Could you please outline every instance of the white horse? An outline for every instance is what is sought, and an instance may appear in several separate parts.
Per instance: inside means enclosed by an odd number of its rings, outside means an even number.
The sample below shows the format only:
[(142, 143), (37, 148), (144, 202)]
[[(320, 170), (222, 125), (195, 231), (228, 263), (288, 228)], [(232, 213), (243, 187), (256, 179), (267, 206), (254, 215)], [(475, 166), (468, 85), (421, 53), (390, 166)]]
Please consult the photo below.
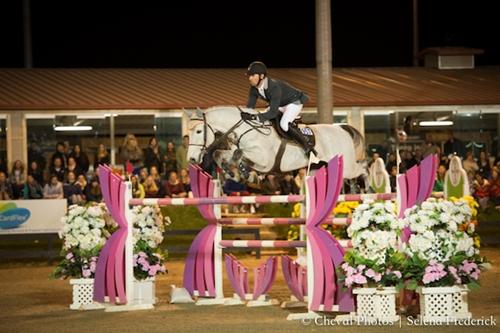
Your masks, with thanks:
[[(308, 160), (302, 147), (290, 141), (282, 144), (283, 139), (270, 124), (264, 125), (256, 121), (247, 122), (241, 119), (240, 111), (252, 113), (258, 112), (251, 109), (243, 109), (233, 106), (220, 106), (207, 109), (203, 112), (200, 110), (191, 116), (190, 123), (189, 145), (187, 157), (191, 163), (201, 163), (206, 153), (211, 154), (217, 151), (219, 155), (215, 162), (220, 162), (223, 157), (231, 156), (236, 150), (241, 151), (243, 159), (250, 162), (251, 167), (258, 172), (265, 173), (276, 171), (284, 172), (296, 170), (308, 166)], [(318, 124), (309, 126), (315, 135), (315, 148), (318, 153), (318, 158), (323, 161), (329, 161), (334, 155), (342, 154), (344, 162), (344, 179), (352, 179), (362, 175), (366, 176), (367, 172), (360, 161), (364, 159), (364, 141), (362, 135), (352, 126), (345, 124)], [(280, 153), (280, 146), (284, 146), (284, 150)]]

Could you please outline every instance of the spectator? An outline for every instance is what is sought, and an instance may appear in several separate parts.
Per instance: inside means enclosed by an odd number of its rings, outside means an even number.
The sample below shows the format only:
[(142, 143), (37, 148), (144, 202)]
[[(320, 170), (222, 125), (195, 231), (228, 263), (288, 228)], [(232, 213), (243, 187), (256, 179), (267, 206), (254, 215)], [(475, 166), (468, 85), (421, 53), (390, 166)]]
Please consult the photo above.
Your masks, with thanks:
[(138, 179), (141, 184), (145, 184), (144, 183), (149, 175), (149, 174), (146, 168), (143, 168), (139, 173)]
[(79, 170), (84, 174), (87, 174), (90, 164), (89, 159), (86, 153), (82, 151), (80, 145), (74, 145), (73, 150), (69, 156), (69, 157), (73, 157)]
[(433, 189), (434, 192), (442, 192), (444, 191), (445, 177), (447, 169), (446, 168), (444, 165), (439, 165), (438, 170), (437, 168), (437, 173)]
[(495, 206), (499, 206), (500, 204), (500, 179), (498, 170), (494, 167), (492, 170), (490, 181), (489, 180), (490, 186), (490, 198), (495, 205)]
[(76, 184), (85, 192), (85, 190), (88, 184), (86, 176), (82, 174), (81, 174), (77, 176)]
[(230, 169), (233, 175), (232, 177), (228, 177), (224, 182), (223, 188), (223, 192), (227, 195), (232, 196), (243, 196), (248, 195), (250, 194), (247, 189), (246, 185), (244, 185), (241, 181), (241, 180), (238, 169), (235, 165), (231, 165)]
[(279, 195), (281, 194), (280, 190), (280, 186), (275, 174), (274, 173), (270, 173), (268, 174), (267, 174), (262, 184), (262, 193), (266, 195)]
[[(251, 194), (248, 191), (247, 186), (241, 182), (241, 178), (240, 177), (238, 168), (234, 164), (229, 167), (233, 175), (232, 177), (229, 177), (224, 181), (223, 190), (224, 193), (229, 196), (246, 196)], [(246, 213), (247, 211), (245, 205), (232, 205), (232, 209), (233, 213)]]
[(162, 169), (162, 159), (159, 146), (156, 138), (152, 137), (149, 142), (149, 146), (144, 149), (144, 165), (151, 173), (151, 167), (155, 166), (160, 173), (161, 173)]
[(45, 185), (43, 195), (44, 199), (63, 199), (64, 197), (63, 185), (61, 181), (59, 181), (59, 179), (57, 175), (53, 174), (50, 177), (49, 182)]
[(130, 162), (134, 168), (133, 173), (136, 174), (142, 169), (144, 156), (142, 149), (139, 146), (139, 144), (135, 135), (129, 133), (125, 137), (122, 145), (119, 150), (119, 155), (125, 165), (126, 160)]
[(288, 172), (283, 175), (283, 179), (280, 182), (280, 190), (281, 194), (286, 195), (299, 194), (300, 190), (297, 186), (291, 172)]
[(187, 152), (188, 152), (189, 142), (189, 136), (184, 134), (183, 138), (182, 143), (176, 150), (176, 154), (177, 170), (186, 169), (188, 169)]
[(392, 194), (393, 193), (395, 193), (397, 189), (397, 176), (398, 174), (397, 169), (397, 165), (392, 165), (391, 169), (389, 173), (389, 180)]
[(85, 192), (86, 198), (88, 202), (101, 202), (102, 200), (102, 192), (100, 186), (99, 180), (97, 176), (95, 176), (91, 178), (89, 182), (85, 188)]
[(0, 171), (0, 200), (12, 200), (13, 198), (12, 188), (11, 184), (7, 179), (6, 173), (2, 171)]
[(249, 173), (246, 183), (247, 189), (250, 193), (255, 194), (261, 193), (261, 185), (260, 178), (258, 174), (255, 170), (251, 170)]
[(68, 202), (68, 205), (77, 204), (81, 204), (85, 202), (85, 198), (82, 187), (76, 181), (76, 174), (72, 171), (67, 172), (67, 182), (63, 184), (63, 188), (64, 198), (66, 198)]
[(474, 191), (474, 187), (475, 175), (478, 170), (479, 170), (479, 166), (478, 165), (474, 159), (472, 151), (468, 151), (466, 154), (466, 159), (462, 162), (463, 168), (466, 172), (470, 188), (470, 192), (473, 193)]
[(388, 160), (386, 164), (386, 169), (389, 174), (390, 174), (393, 166), (397, 166), (396, 155), (394, 153), (390, 153), (388, 156)]
[(64, 181), (65, 177), (65, 169), (62, 164), (62, 160), (60, 157), (56, 157), (53, 161), (53, 165), (50, 167), (49, 171), (51, 175), (56, 175), (59, 181), (62, 182)]
[(60, 160), (61, 164), (60, 166), (64, 169), (66, 168), (67, 162), (66, 147), (64, 143), (60, 142), (59, 141), (56, 145), (56, 151), (53, 155), (52, 154), (50, 167), (54, 168), (55, 166), (55, 161), (58, 157)]
[(490, 191), (490, 187), (488, 181), (484, 179), (480, 173), (476, 173), (475, 175), (475, 179), (473, 185), (474, 190), (473, 195), (478, 202), (481, 208), (483, 209), (487, 208), (488, 204)]
[(173, 142), (168, 142), (167, 144), (167, 148), (166, 152), (163, 156), (163, 171), (166, 179), (170, 173), (170, 172), (175, 171), (177, 171), (177, 161), (175, 148)]
[(108, 151), (105, 147), (104, 144), (100, 143), (98, 147), (95, 155), (94, 164), (94, 172), (97, 172), (98, 166), (102, 164), (107, 165), (111, 164), (110, 163), (110, 155)]
[(481, 151), (480, 154), (478, 166), (479, 167), (478, 171), (482, 176), (483, 178), (488, 179), (491, 177), (491, 170), (490, 161), (488, 155), (485, 151)]
[(419, 165), (423, 158), (423, 153), (421, 149), (420, 148), (416, 148), (415, 150), (414, 159), (415, 160), (417, 165)]
[(153, 177), (152, 176), (148, 176), (143, 184), (145, 193), (145, 198), (157, 198), (159, 194), (159, 189)]
[(132, 187), (132, 194), (133, 198), (137, 198), (141, 199), (145, 198), (145, 191), (143, 185), (138, 181), (138, 177), (136, 175), (132, 175), (130, 178), (131, 183)]
[(180, 180), (183, 185), (186, 192), (191, 192), (191, 187), (189, 174), (187, 170), (188, 169), (181, 169), (180, 174)]
[(43, 197), (43, 191), (42, 187), (33, 176), (32, 174), (28, 174), (26, 183), (23, 190), (23, 198), (26, 199), (42, 199)]
[(300, 168), (297, 173), (297, 174), (294, 179), (296, 184), (300, 191), (304, 183), (307, 171), (307, 169), (305, 168)]
[(154, 180), (155, 181), (158, 188), (160, 188), (161, 184), (161, 177), (156, 166), (151, 166), (150, 171), (150, 176), (152, 176)]
[(463, 167), (465, 171), (466, 171), (468, 175), (473, 175), (479, 170), (479, 166), (478, 165), (474, 159), (473, 155), (471, 151), (468, 151), (466, 155), (466, 159), (463, 162)]
[(12, 187), (13, 200), (14, 199), (18, 199), (22, 197), (22, 192), (24, 188), (25, 183), (24, 166), (21, 160), (16, 160), (13, 165), (10, 176), (10, 180)]
[(39, 165), (37, 161), (33, 160), (30, 164), (30, 167), (28, 171), (28, 175), (32, 175), (35, 180), (42, 186), (45, 184), (43, 171)]
[(182, 183), (182, 182), (179, 181), (178, 177), (177, 172), (173, 171), (170, 174), (168, 179), (164, 186), (165, 188), (165, 192), (166, 196), (173, 198), (185, 198), (187, 197), (187, 193)]
[(83, 172), (78, 166), (74, 157), (70, 156), (67, 160), (66, 175), (66, 177), (69, 172), (73, 172), (76, 176), (83, 174)]

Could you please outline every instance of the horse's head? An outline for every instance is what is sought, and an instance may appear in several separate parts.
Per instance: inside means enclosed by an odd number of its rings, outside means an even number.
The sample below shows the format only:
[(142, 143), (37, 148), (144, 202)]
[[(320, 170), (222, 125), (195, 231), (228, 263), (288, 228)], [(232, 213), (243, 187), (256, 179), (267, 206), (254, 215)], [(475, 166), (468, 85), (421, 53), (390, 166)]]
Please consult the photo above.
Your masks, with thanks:
[(206, 152), (206, 148), (212, 143), (214, 139), (214, 135), (210, 131), (206, 131), (206, 127), (203, 121), (195, 120), (191, 121), (191, 125), (189, 133), (189, 145), (187, 154), (187, 158), (189, 162), (199, 164), (202, 160)]

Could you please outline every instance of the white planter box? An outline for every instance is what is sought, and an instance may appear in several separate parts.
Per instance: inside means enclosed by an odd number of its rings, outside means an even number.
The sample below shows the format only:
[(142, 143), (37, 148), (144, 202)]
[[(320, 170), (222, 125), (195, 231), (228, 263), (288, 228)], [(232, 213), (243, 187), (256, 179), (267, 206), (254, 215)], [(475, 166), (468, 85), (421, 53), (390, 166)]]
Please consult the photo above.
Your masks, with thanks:
[(75, 310), (88, 310), (101, 309), (104, 307), (101, 304), (93, 301), (93, 290), (94, 278), (82, 278), (80, 279), (70, 279), (69, 281), (72, 286), (73, 290), (73, 302), (70, 306), (70, 309)]
[(155, 277), (142, 280), (134, 280), (134, 304), (156, 304), (155, 287)]
[(458, 286), (446, 287), (421, 287), (417, 290), (419, 295), (420, 307), (420, 318), (424, 321), (431, 321), (435, 322), (446, 321), (450, 319), (466, 319), (471, 318), (471, 314), (468, 310), (468, 304), (467, 300), (468, 288), (464, 285), (456, 285)]
[(364, 322), (367, 324), (374, 322), (392, 323), (400, 320), (400, 316), (396, 314), (396, 295), (398, 294), (395, 287), (385, 287), (383, 288), (354, 288), (352, 293), (356, 295), (356, 312), (350, 314), (351, 318), (360, 319), (362, 324)]

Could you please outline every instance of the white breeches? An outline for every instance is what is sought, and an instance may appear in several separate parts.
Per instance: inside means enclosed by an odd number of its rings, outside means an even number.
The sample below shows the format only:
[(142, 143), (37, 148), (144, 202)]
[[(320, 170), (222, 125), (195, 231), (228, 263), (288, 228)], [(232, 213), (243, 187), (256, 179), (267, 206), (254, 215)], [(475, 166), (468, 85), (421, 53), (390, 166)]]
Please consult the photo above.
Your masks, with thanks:
[(295, 117), (296, 119), (303, 107), (303, 104), (295, 104), (291, 103), (283, 107), (279, 107), (279, 109), (283, 114), (280, 123), (280, 127), (286, 132), (288, 131), (289, 127), (289, 123), (294, 121)]

